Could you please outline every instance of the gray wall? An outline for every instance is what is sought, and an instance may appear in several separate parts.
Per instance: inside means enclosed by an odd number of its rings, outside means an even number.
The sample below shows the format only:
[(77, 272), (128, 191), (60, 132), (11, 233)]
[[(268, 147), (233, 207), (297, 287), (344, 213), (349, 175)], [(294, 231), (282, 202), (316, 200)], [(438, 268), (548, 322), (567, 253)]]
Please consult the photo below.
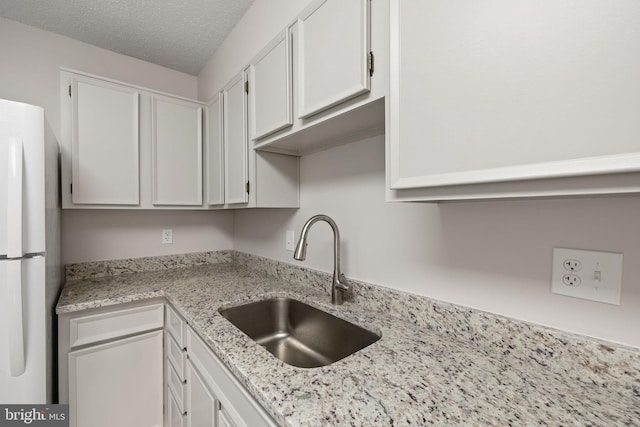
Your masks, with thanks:
[[(455, 203), (445, 204), (393, 204), (384, 202), (384, 140), (382, 136), (306, 156), (301, 159), (301, 210), (255, 210), (236, 211), (233, 246), (239, 250), (293, 263), (292, 253), (284, 250), (286, 230), (295, 230), (297, 237), (306, 219), (317, 213), (327, 213), (336, 220), (342, 233), (343, 269), (347, 276), (418, 294), (546, 325), (640, 347), (640, 239), (640, 197)], [(198, 93), (205, 101), (234, 75), (308, 3), (290, 0), (257, 0), (198, 77)], [(567, 247), (624, 252), (622, 302), (619, 307), (552, 294), (550, 282), (552, 247)], [(332, 270), (331, 232), (328, 226), (319, 223), (311, 230), (307, 261), (300, 264), (325, 271)]]
[[(197, 78), (192, 76), (119, 54), (8, 20), (0, 18), (0, 98), (39, 105), (45, 108), (47, 118), (56, 134), (60, 135), (59, 67), (66, 67), (174, 94), (193, 98), (197, 98)], [(62, 214), (62, 263), (180, 253), (232, 248), (233, 212), (155, 212), (65, 210)], [(161, 228), (173, 228), (174, 245), (161, 245)]]

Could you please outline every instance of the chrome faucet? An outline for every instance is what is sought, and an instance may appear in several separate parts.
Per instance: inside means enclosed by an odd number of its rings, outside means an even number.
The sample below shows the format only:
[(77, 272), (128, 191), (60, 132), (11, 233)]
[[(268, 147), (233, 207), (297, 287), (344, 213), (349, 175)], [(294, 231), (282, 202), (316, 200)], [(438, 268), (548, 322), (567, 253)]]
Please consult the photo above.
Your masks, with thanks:
[(339, 305), (343, 304), (343, 295), (344, 291), (348, 291), (350, 287), (346, 277), (340, 272), (340, 238), (337, 224), (328, 216), (320, 214), (312, 217), (306, 222), (302, 229), (301, 235), (296, 247), (294, 254), (294, 259), (301, 261), (305, 260), (306, 256), (307, 236), (311, 226), (318, 221), (325, 221), (331, 226), (334, 236), (334, 267), (332, 283), (332, 289), (331, 300), (332, 304)]

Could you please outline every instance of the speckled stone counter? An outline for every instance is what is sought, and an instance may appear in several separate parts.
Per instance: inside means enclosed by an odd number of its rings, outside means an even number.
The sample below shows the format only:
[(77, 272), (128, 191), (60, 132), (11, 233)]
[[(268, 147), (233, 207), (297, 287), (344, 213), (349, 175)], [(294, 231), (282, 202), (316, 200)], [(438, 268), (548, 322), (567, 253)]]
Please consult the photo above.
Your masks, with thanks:
[[(68, 279), (57, 307), (58, 314), (164, 296), (184, 317), (271, 416), (283, 426), (405, 426), (426, 425), (503, 426), (507, 425), (592, 426), (640, 426), (640, 351), (627, 348), (359, 282), (352, 282), (354, 290), (344, 305), (335, 308), (329, 302), (329, 275), (233, 251), (81, 264), (67, 267)], [(290, 296), (359, 324), (383, 336), (378, 342), (340, 361), (325, 367), (307, 369), (286, 365), (246, 336), (218, 314), (218, 308), (273, 296)]]

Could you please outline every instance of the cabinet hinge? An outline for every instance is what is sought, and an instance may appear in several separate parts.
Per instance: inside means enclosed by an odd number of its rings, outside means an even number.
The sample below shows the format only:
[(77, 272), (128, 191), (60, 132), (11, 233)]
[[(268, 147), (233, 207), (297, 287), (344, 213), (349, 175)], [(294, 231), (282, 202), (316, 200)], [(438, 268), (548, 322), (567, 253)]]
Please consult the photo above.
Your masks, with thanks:
[(247, 194), (250, 194), (250, 183), (248, 180), (246, 183), (246, 190)]
[(374, 55), (372, 51), (370, 51), (368, 55), (368, 64), (369, 72), (370, 76), (373, 76), (374, 70)]
[(72, 96), (72, 92), (71, 85), (68, 86), (68, 92), (70, 98)]
[(245, 93), (249, 94), (249, 82), (247, 81), (245, 81), (244, 85)]
[(70, 187), (70, 194), (74, 193), (73, 192), (73, 186), (71, 182)]

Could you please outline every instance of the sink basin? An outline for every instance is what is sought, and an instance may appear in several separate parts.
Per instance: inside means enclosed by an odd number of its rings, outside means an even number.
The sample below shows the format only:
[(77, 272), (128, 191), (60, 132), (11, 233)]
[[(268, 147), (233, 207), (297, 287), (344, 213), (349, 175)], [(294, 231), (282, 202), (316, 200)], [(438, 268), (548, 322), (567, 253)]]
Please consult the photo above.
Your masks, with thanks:
[(368, 330), (299, 301), (288, 298), (274, 298), (219, 310), (220, 314), (256, 342), (264, 347), (276, 357), (289, 365), (306, 368), (325, 366), (342, 359), (364, 348), (380, 339), (378, 335)]

